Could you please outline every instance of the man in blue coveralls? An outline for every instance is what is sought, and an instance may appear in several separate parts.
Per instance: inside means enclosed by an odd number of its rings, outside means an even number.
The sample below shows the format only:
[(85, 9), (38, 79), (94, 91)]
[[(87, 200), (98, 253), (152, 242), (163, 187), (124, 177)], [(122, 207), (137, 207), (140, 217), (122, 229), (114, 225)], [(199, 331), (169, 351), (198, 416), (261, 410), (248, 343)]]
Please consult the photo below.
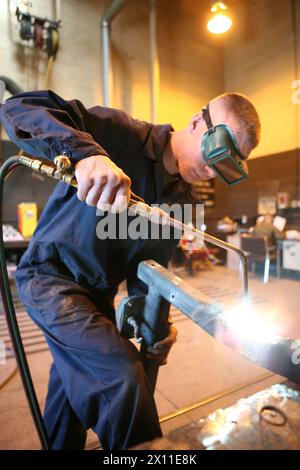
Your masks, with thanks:
[[(121, 111), (97, 106), (87, 110), (79, 101), (65, 101), (51, 91), (24, 93), (9, 99), (1, 109), (1, 119), (11, 139), (28, 153), (53, 160), (57, 155), (68, 155), (75, 168), (78, 190), (63, 183), (58, 183), (41, 216), (32, 240), (18, 267), (16, 278), (20, 296), (28, 313), (44, 332), (53, 358), (44, 418), (53, 449), (84, 449), (87, 429), (92, 428), (97, 434), (104, 449), (123, 449), (162, 436), (155, 404), (140, 358), (139, 352), (131, 342), (120, 335), (115, 325), (113, 301), (119, 285), (126, 278), (129, 295), (140, 293), (146, 288), (136, 277), (138, 262), (151, 258), (166, 267), (176, 243), (171, 240), (99, 239), (95, 230), (99, 219), (95, 208), (120, 212), (126, 208), (131, 189), (149, 204), (160, 201), (164, 194), (164, 181), (177, 174), (187, 183), (215, 177), (215, 173), (203, 158), (201, 144), (207, 125), (203, 112), (196, 114), (185, 129), (174, 131), (170, 125), (154, 125), (134, 119)], [(209, 103), (210, 119), (214, 126), (221, 123), (229, 126), (243, 155), (247, 156), (258, 143), (260, 128), (257, 112), (249, 100), (243, 95), (231, 93), (217, 97)], [(176, 338), (176, 328), (170, 327), (169, 336), (149, 349), (149, 356), (160, 364), (165, 363), (169, 351)]]

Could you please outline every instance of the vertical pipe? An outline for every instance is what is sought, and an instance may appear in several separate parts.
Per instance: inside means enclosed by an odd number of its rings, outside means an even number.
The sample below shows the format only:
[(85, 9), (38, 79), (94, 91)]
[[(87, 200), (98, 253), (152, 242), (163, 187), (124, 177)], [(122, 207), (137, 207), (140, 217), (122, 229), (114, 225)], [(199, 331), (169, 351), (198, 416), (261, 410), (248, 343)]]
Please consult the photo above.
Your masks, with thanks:
[(55, 21), (59, 21), (61, 18), (61, 0), (54, 0), (54, 19)]
[(121, 9), (127, 0), (113, 0), (112, 2), (104, 14), (101, 21), (102, 52), (102, 86), (103, 106), (110, 106), (112, 102), (113, 82), (113, 76), (111, 64), (111, 58), (110, 35), (110, 25), (112, 21), (117, 14)]
[(155, 123), (157, 120), (157, 113), (159, 98), (160, 74), (159, 61), (157, 45), (157, 32), (156, 9), (156, 0), (149, 0), (150, 5), (149, 20), (150, 60), (150, 81), (151, 117), (151, 122)]
[[(299, 25), (298, 16), (298, 10), (297, 6), (298, 2), (297, 0), (291, 0), (290, 4), (291, 6), (291, 16), (292, 34), (292, 38), (294, 61), (294, 76), (293, 78), (295, 85), (299, 79), (300, 81), (299, 70), (299, 55), (300, 51), (298, 41), (298, 23)], [(298, 201), (299, 199), (299, 170), (300, 148), (300, 139), (299, 126), (300, 122), (299, 111), (299, 104), (294, 103), (295, 109), (295, 138), (296, 160), (296, 167), (295, 172), (296, 176), (295, 193), (295, 200)]]
[(112, 103), (111, 97), (112, 81), (112, 73), (110, 61), (110, 39), (109, 30), (110, 26), (106, 21), (101, 24), (102, 30), (102, 89), (103, 105), (107, 107)]

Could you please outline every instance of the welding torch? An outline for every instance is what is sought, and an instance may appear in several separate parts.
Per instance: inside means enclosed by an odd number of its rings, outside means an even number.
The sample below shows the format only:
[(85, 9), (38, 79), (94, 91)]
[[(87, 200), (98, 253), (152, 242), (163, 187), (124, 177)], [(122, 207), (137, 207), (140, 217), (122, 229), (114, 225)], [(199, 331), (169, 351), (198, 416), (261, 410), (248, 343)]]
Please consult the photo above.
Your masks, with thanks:
[[(204, 240), (227, 251), (235, 253), (239, 257), (241, 265), (241, 275), (243, 290), (243, 296), (246, 301), (248, 298), (248, 273), (247, 258), (244, 252), (238, 248), (228, 243), (194, 227), (190, 227), (176, 219), (171, 217), (164, 211), (157, 207), (151, 207), (139, 196), (131, 192), (130, 199), (128, 205), (132, 214), (141, 216), (160, 223), (167, 224), (172, 227), (181, 231), (185, 230), (194, 234), (195, 238), (199, 240)], [(60, 155), (54, 158), (54, 164), (41, 160), (35, 157), (23, 156), (12, 156), (4, 163), (8, 164), (9, 160), (13, 166), (21, 165), (26, 166), (34, 171), (63, 182), (77, 189), (78, 185), (69, 158), (63, 155)]]

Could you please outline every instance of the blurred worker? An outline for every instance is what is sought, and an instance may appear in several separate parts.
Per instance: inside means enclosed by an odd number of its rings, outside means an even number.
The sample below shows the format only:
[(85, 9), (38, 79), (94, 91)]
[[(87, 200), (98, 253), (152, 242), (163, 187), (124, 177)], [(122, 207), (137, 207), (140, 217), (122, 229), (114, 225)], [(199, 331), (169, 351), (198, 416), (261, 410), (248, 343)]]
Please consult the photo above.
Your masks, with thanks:
[[(129, 295), (145, 292), (145, 286), (136, 278), (137, 266), (141, 260), (154, 259), (165, 267), (178, 240), (98, 239), (97, 225), (102, 216), (96, 215), (96, 208), (118, 212), (126, 208), (130, 195), (130, 188), (150, 204), (161, 201), (164, 191), (162, 175), (179, 175), (187, 184), (217, 176), (233, 185), (247, 177), (245, 160), (259, 141), (260, 125), (258, 115), (250, 101), (242, 95), (232, 93), (218, 97), (192, 118), (186, 128), (175, 132), (170, 125), (154, 125), (134, 119), (122, 111), (97, 106), (87, 110), (79, 101), (65, 101), (51, 91), (21, 93), (10, 99), (1, 108), (2, 121), (11, 139), (28, 153), (53, 160), (57, 155), (64, 154), (69, 156), (75, 168), (78, 190), (63, 183), (58, 183), (44, 210), (28, 249), (21, 261), (16, 276), (19, 294), (29, 314), (45, 333), (54, 361), (51, 371), (45, 410), (45, 423), (54, 449), (80, 449), (84, 447), (87, 429), (91, 428), (97, 433), (104, 449), (123, 449), (162, 436), (154, 399), (137, 350), (131, 342), (120, 335), (115, 325), (113, 301), (119, 285), (126, 278)], [(176, 330), (172, 326), (169, 336), (149, 349), (150, 358), (163, 364), (176, 337)], [(213, 161), (213, 149), (218, 150), (218, 134), (226, 144), (227, 154), (223, 151), (221, 164)]]
[(273, 224), (274, 220), (274, 216), (271, 214), (267, 214), (257, 219), (256, 224), (253, 230), (253, 234), (258, 237), (267, 237), (268, 244), (271, 246), (275, 246), (276, 244), (277, 239), (279, 239), (283, 238), (284, 234), (284, 233), (279, 231)]
[(195, 233), (194, 234), (193, 229), (194, 227), (192, 222), (189, 222), (188, 225), (189, 229), (185, 231), (180, 241), (180, 245), (185, 255), (186, 261), (186, 266), (189, 273), (191, 276), (193, 273), (193, 257), (194, 253), (198, 248), (197, 244), (198, 245)]

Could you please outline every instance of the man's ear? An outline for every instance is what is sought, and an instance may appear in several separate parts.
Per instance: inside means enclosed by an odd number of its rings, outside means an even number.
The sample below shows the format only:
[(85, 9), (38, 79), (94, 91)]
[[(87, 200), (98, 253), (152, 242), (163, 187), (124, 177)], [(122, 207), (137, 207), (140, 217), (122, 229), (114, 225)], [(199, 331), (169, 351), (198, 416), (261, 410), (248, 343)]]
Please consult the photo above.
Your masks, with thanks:
[(200, 113), (195, 114), (192, 118), (190, 122), (189, 127), (190, 132), (192, 132), (196, 129), (200, 122), (201, 123), (203, 121), (203, 117), (202, 112), (198, 112)]

